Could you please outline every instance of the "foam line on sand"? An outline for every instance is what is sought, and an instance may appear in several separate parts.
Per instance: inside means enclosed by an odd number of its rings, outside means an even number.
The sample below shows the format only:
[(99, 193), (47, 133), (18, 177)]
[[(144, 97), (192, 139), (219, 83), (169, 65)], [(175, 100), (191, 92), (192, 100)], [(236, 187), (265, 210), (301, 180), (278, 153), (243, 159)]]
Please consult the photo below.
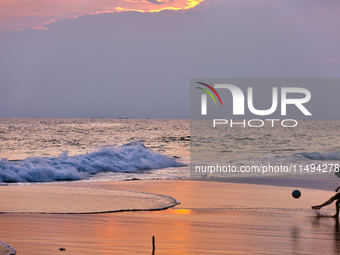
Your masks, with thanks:
[(16, 254), (16, 250), (11, 246), (7, 244), (0, 241), (0, 255), (12, 255)]
[(0, 186), (0, 212), (5, 213), (40, 213), (63, 214), (92, 213), (103, 213), (125, 211), (141, 211), (160, 210), (169, 208), (179, 204), (178, 200), (170, 196), (134, 191), (110, 190), (106, 189), (94, 188), (62, 187), (55, 187), (40, 185), (18, 185), (13, 186)]

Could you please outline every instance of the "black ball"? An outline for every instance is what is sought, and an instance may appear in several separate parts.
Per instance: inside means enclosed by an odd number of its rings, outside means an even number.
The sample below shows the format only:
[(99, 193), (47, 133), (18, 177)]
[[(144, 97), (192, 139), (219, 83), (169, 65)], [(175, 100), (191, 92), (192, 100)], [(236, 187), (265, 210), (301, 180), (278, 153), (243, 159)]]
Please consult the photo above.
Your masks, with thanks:
[(295, 190), (292, 192), (292, 196), (296, 199), (297, 199), (301, 196), (301, 192), (299, 190)]

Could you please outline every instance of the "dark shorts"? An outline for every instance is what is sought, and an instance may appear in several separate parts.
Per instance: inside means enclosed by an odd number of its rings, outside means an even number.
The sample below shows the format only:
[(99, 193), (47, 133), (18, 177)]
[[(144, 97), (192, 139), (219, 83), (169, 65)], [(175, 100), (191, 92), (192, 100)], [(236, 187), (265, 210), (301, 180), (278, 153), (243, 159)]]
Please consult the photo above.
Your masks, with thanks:
[(337, 194), (333, 196), (334, 200), (340, 199), (340, 193), (337, 193)]

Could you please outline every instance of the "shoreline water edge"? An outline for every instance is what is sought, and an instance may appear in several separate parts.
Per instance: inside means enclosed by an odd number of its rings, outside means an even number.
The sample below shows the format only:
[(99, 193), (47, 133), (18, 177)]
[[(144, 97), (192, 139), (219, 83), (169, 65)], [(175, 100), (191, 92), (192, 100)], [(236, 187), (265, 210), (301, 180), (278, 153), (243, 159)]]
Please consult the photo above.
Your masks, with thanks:
[[(157, 254), (209, 254), (222, 251), (237, 252), (273, 253), (281, 248), (289, 246), (290, 251), (297, 253), (306, 251), (312, 255), (313, 244), (308, 240), (317, 239), (318, 245), (328, 243), (332, 248), (322, 248), (326, 254), (336, 254), (340, 249), (340, 231), (328, 233), (325, 225), (321, 225), (310, 206), (322, 202), (331, 196), (340, 179), (334, 173), (320, 174), (310, 172), (298, 175), (283, 175), (279, 176), (261, 175), (201, 176), (197, 179), (190, 175), (190, 147), (189, 120), (133, 120), (45, 119), (0, 119), (1, 148), (0, 173), (0, 239), (13, 246), (21, 254), (52, 254), (59, 252), (58, 247), (65, 247), (70, 254), (104, 254), (115, 249), (117, 254), (148, 254), (149, 246), (145, 244), (145, 237), (156, 236)], [(311, 164), (321, 164), (339, 162), (340, 149), (335, 143), (323, 150), (320, 143), (311, 148), (310, 143), (319, 142), (318, 137), (311, 141), (302, 134), (292, 139), (293, 147), (285, 135), (273, 134), (281, 143), (270, 148), (237, 158), (237, 153), (246, 149), (254, 143), (261, 147), (264, 140), (272, 139), (260, 134), (251, 133), (247, 139), (229, 133), (228, 144), (218, 152), (226, 153), (227, 163), (240, 165), (245, 157), (247, 163), (268, 160), (272, 163), (281, 163), (289, 160)], [(325, 135), (328, 140), (335, 133), (338, 122), (331, 122)], [(322, 123), (305, 121), (303, 125), (318, 129)], [(292, 198), (291, 191), (298, 188), (302, 194), (300, 199)], [(215, 238), (213, 248), (204, 236), (205, 232)], [(335, 208), (331, 207), (322, 210), (323, 215), (330, 215)], [(263, 238), (258, 243), (250, 241), (255, 235)], [(210, 153), (198, 144), (199, 153)], [(126, 211), (121, 213), (101, 213), (114, 211)], [(218, 153), (210, 158), (219, 157)], [(320, 238), (320, 232), (326, 236)], [(331, 242), (331, 235), (336, 236)]]

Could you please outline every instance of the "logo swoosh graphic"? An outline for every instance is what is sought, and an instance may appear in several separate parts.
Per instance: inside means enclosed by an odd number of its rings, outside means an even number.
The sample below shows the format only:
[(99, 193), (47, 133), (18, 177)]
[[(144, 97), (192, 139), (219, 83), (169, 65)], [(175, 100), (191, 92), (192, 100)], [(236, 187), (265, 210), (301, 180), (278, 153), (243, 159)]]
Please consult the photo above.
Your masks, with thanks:
[(211, 86), (207, 84), (200, 82), (196, 82), (198, 83), (205, 86), (209, 88), (215, 93), (219, 100), (222, 107), (222, 102), (220, 97), (216, 90)]
[(197, 87), (197, 88), (202, 90), (209, 94), (213, 100), (216, 106), (217, 106), (217, 104), (215, 99), (211, 93), (207, 90), (199, 87)]

